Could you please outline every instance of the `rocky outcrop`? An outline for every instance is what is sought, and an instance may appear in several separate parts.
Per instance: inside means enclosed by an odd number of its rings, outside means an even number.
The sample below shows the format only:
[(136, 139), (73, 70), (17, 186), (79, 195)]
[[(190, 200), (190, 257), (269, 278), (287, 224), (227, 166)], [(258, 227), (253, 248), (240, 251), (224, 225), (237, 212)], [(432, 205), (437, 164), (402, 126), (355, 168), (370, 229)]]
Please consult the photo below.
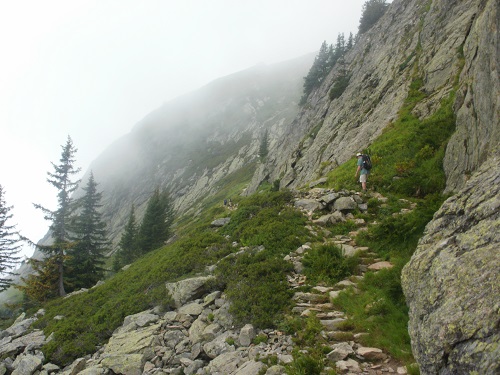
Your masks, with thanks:
[[(467, 35), (464, 41), (463, 50), (465, 65), (460, 77), (460, 85), (455, 106), (455, 111), (457, 116), (456, 131), (449, 142), (444, 162), (444, 166), (447, 176), (447, 187), (449, 191), (457, 190), (462, 187), (476, 169), (485, 161), (489, 153), (498, 149), (500, 142), (500, 50), (498, 31), (500, 23), (500, 11), (498, 1), (494, 0), (489, 1), (461, 2), (456, 2), (458, 9), (455, 13), (462, 16), (456, 18), (456, 23), (465, 18), (469, 19), (464, 25), (467, 29)], [(439, 1), (439, 5), (442, 10), (441, 14), (450, 10), (446, 5), (447, 1)], [(466, 17), (469, 13), (473, 17)]]
[(466, 374), (473, 373), (491, 375), (500, 373), (500, 302), (498, 298), (500, 294), (500, 176), (499, 169), (500, 155), (489, 159), (459, 193), (446, 201), (426, 228), (426, 232), (410, 262), (403, 268), (402, 283), (410, 310), (409, 330), (412, 340), (413, 351), (423, 374)]
[[(369, 146), (385, 127), (395, 120), (408, 92), (409, 85), (416, 76), (421, 77), (426, 98), (414, 108), (415, 115), (422, 119), (429, 117), (440, 107), (441, 101), (453, 90), (457, 91), (456, 100), (453, 106), (456, 116), (456, 132), (449, 143), (444, 163), (449, 191), (458, 190), (486, 158), (489, 153), (497, 148), (500, 140), (499, 115), (500, 101), (498, 27), (498, 0), (468, 0), (460, 1), (438, 0), (394, 0), (386, 13), (371, 30), (361, 36), (353, 48), (346, 54), (344, 64), (338, 64), (317, 90), (313, 91), (296, 119), (286, 127), (283, 141), (271, 150), (266, 163), (259, 167), (247, 192), (254, 192), (263, 180), (281, 180), (281, 187), (296, 187), (304, 185), (350, 159), (359, 151)], [(328, 94), (335, 80), (347, 70), (350, 75), (349, 85), (339, 98), (331, 100)], [(414, 63), (418, 63), (418, 70), (413, 70)]]
[[(66, 375), (81, 374), (120, 374), (133, 375), (166, 373), (173, 374), (215, 374), (254, 375), (266, 373), (267, 367), (261, 360), (269, 356), (276, 357), (281, 364), (273, 368), (268, 374), (284, 374), (283, 364), (289, 363), (292, 359), (293, 342), (291, 337), (274, 330), (256, 330), (250, 323), (240, 328), (234, 328), (232, 315), (228, 312), (229, 303), (220, 292), (213, 292), (196, 299), (189, 299), (176, 310), (161, 314), (155, 310), (147, 311), (126, 317), (122, 326), (116, 329), (109, 341), (98, 352), (76, 360), (64, 369), (50, 363), (43, 365), (45, 358), (40, 349), (46, 341), (42, 331), (18, 330), (19, 337), (14, 340), (3, 331), (4, 338), (0, 346), (0, 356), (5, 359), (0, 363), (0, 369), (16, 375), (49, 374), (62, 374)], [(28, 327), (35, 319), (22, 319), (23, 326)], [(195, 278), (187, 284), (199, 284), (199, 278)], [(257, 334), (261, 338), (260, 343), (253, 343)]]

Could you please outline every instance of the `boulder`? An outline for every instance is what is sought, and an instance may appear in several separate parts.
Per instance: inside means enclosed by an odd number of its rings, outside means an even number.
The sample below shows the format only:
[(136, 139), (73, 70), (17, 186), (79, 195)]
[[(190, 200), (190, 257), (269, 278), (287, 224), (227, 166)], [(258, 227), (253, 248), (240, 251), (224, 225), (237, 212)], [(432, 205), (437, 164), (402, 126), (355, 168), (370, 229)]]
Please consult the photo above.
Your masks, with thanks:
[(257, 375), (261, 374), (261, 369), (262, 371), (265, 367), (264, 363), (251, 360), (244, 363), (234, 374), (235, 375)]
[(436, 213), (432, 221), (427, 225), (425, 233), (411, 259), (402, 271), (402, 285), (409, 308), (409, 331), (412, 341), (413, 352), (423, 374), (438, 373), (446, 374), (461, 373), (500, 374), (500, 328), (499, 324), (500, 296), (500, 173), (498, 166), (500, 156), (489, 159), (458, 194), (448, 199)]
[(193, 302), (186, 305), (180, 307), (178, 310), (179, 313), (187, 314), (192, 316), (196, 316), (200, 315), (203, 311), (203, 306), (196, 302)]
[(379, 271), (377, 270), (392, 268), (393, 266), (394, 265), (389, 262), (385, 261), (380, 261), (382, 262), (377, 262), (368, 266), (368, 269), (374, 271)]
[(214, 374), (218, 373), (223, 374), (234, 374), (238, 369), (245, 361), (242, 357), (242, 353), (237, 351), (232, 351), (230, 352), (226, 352), (221, 354), (212, 360), (206, 368), (209, 374)]
[(301, 209), (302, 209), (306, 211), (313, 212), (317, 210), (322, 209), (323, 207), (321, 203), (314, 199), (302, 199), (295, 201), (294, 206)]
[(352, 257), (357, 253), (357, 249), (353, 246), (344, 244), (341, 244), (340, 246), (342, 253), (343, 256), (346, 257)]
[(166, 283), (166, 288), (173, 300), (176, 308), (179, 308), (189, 301), (202, 297), (204, 293), (208, 291), (208, 283), (216, 279), (212, 276), (201, 276), (187, 279), (172, 283)]
[(41, 368), (43, 363), (42, 359), (37, 356), (28, 354), (24, 355), (21, 355), (17, 357), (13, 364), (14, 372), (13, 370), (12, 375), (30, 375)]
[(86, 364), (86, 360), (83, 358), (78, 358), (69, 366), (64, 371), (64, 375), (75, 375), (80, 374), (83, 369), (85, 368)]
[(17, 321), (11, 326), (5, 330), (8, 334), (10, 336), (14, 338), (19, 337), (23, 335), (28, 331), (31, 326), (31, 324), (37, 319), (30, 318), (29, 319), (25, 319), (20, 321)]
[(211, 222), (211, 226), (216, 227), (222, 227), (226, 225), (230, 222), (230, 218), (228, 217), (224, 218), (220, 218), (215, 220)]
[(14, 354), (20, 351), (29, 346), (33, 349), (38, 349), (42, 347), (46, 342), (44, 332), (39, 330), (36, 330), (28, 334), (17, 338), (13, 340), (9, 337), (4, 338), (0, 343), (0, 356), (9, 355)]
[(362, 372), (361, 371), (359, 364), (359, 363), (352, 359), (348, 359), (346, 360), (342, 360), (335, 363), (337, 369), (343, 372), (358, 373)]
[(357, 354), (368, 360), (383, 360), (387, 358), (387, 355), (383, 353), (381, 349), (368, 347), (359, 347), (356, 351)]
[(332, 362), (336, 362), (342, 360), (344, 360), (348, 355), (353, 354), (354, 354), (354, 351), (351, 345), (350, 345), (346, 342), (341, 342), (343, 343), (334, 344), (332, 347), (332, 351), (327, 354), (327, 358)]
[(195, 320), (189, 329), (189, 339), (193, 345), (194, 344), (200, 342), (203, 340), (203, 333), (206, 327), (207, 327), (207, 322), (203, 321), (201, 317), (199, 317), (199, 318)]
[(352, 197), (341, 197), (336, 200), (335, 201), (333, 206), (334, 210), (341, 211), (350, 211), (355, 210), (358, 206), (357, 204)]
[(223, 300), (224, 301), (222, 305), (219, 309), (214, 312), (214, 322), (220, 325), (226, 329), (230, 329), (233, 325), (233, 317), (229, 311), (230, 305), (231, 304), (227, 301)]
[(188, 336), (183, 331), (179, 330), (168, 330), (164, 333), (163, 337), (166, 347), (173, 349), (174, 348), (182, 341), (186, 339)]
[(206, 326), (202, 334), (203, 340), (208, 342), (214, 340), (218, 333), (221, 331), (222, 327), (218, 324), (214, 323), (207, 326)]
[(341, 194), (334, 192), (321, 197), (320, 200), (326, 206), (330, 205), (332, 203), (341, 196), (339, 195)]
[(342, 318), (335, 318), (337, 319), (321, 320), (320, 321), (321, 325), (328, 331), (333, 331), (337, 329), (346, 319)]
[(161, 325), (157, 324), (147, 327), (138, 329), (134, 331), (114, 334), (104, 348), (103, 357), (116, 357), (119, 355), (137, 354), (143, 357), (143, 362), (153, 357), (152, 347), (153, 345), (154, 336), (158, 331)]
[(235, 350), (234, 346), (227, 343), (228, 339), (230, 338), (234, 339), (234, 335), (227, 331), (222, 334), (210, 342), (203, 345), (203, 349), (207, 356), (211, 358), (215, 358), (219, 356), (223, 353), (233, 351)]
[(239, 341), (240, 345), (244, 347), (249, 347), (252, 342), (252, 341), (256, 336), (255, 330), (252, 324), (247, 324), (240, 330)]
[(135, 330), (139, 327), (143, 327), (156, 322), (159, 320), (159, 315), (153, 314), (148, 311), (145, 311), (140, 313), (132, 315), (125, 317), (123, 325), (116, 332), (126, 332)]
[(324, 226), (330, 223), (333, 215), (329, 214), (328, 215), (324, 215), (320, 217), (317, 219), (313, 220), (313, 223), (319, 225)]
[(142, 375), (145, 362), (144, 356), (140, 354), (120, 354), (116, 355), (111, 355), (106, 357), (102, 359), (101, 364), (104, 367), (113, 371), (113, 373), (119, 374), (136, 375)]

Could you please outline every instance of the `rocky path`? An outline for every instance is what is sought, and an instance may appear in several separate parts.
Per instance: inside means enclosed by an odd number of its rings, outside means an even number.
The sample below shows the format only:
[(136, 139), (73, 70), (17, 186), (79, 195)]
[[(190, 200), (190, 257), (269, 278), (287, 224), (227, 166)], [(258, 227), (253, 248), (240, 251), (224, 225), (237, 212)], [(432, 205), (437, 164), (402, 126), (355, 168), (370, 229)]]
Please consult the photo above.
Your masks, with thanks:
[[(328, 362), (324, 372), (334, 369), (339, 373), (375, 375), (390, 374), (407, 374), (406, 367), (378, 348), (364, 347), (360, 342), (360, 338), (369, 333), (355, 333), (349, 330), (344, 323), (348, 318), (344, 311), (337, 311), (331, 301), (338, 296), (341, 291), (347, 288), (356, 288), (358, 282), (363, 278), (366, 271), (377, 271), (384, 268), (392, 267), (391, 263), (377, 259), (377, 254), (371, 252), (369, 248), (357, 246), (354, 239), (350, 236), (334, 236), (324, 239), (330, 243), (334, 243), (340, 246), (345, 256), (352, 256), (357, 253), (360, 257), (361, 262), (358, 268), (358, 275), (352, 276), (339, 282), (333, 286), (311, 285), (302, 273), (302, 260), (307, 251), (311, 249), (310, 244), (304, 244), (285, 258), (294, 264), (294, 272), (288, 276), (288, 281), (291, 288), (296, 289), (303, 287), (309, 287), (311, 292), (303, 292), (297, 291), (294, 296), (295, 306), (292, 312), (303, 317), (315, 314), (323, 326), (322, 336), (331, 350), (326, 356)], [(304, 211), (311, 221), (307, 228), (314, 233), (329, 233), (320, 226), (324, 220), (312, 220), (311, 212)], [(367, 230), (365, 223), (360, 221), (361, 226), (358, 230)]]
[[(294, 361), (292, 354), (296, 345), (291, 337), (278, 330), (257, 330), (250, 324), (236, 328), (229, 310), (230, 304), (222, 291), (212, 291), (210, 286), (214, 276), (209, 274), (165, 284), (175, 304), (175, 309), (165, 313), (153, 309), (126, 317), (122, 326), (115, 330), (108, 342), (91, 355), (76, 359), (71, 365), (63, 368), (47, 362), (40, 348), (52, 338), (44, 335), (42, 331), (30, 327), (42, 311), (30, 318), (21, 315), (12, 326), (0, 333), (0, 374), (27, 375), (50, 375), (54, 374), (73, 375), (110, 375), (114, 374), (141, 375), (169, 374), (176, 375), (281, 375), (286, 373), (286, 366)], [(406, 374), (406, 368), (379, 349), (363, 347), (360, 339), (366, 334), (349, 331), (344, 323), (347, 319), (345, 312), (336, 310), (332, 301), (344, 288), (355, 288), (366, 272), (393, 266), (389, 263), (380, 261), (368, 248), (357, 246), (354, 239), (355, 233), (345, 236), (333, 236), (324, 228), (325, 223), (352, 220), (359, 225), (358, 231), (366, 229), (366, 224), (360, 219), (356, 220), (350, 212), (355, 209), (366, 210), (367, 206), (363, 199), (348, 192), (335, 192), (325, 189), (312, 189), (308, 196), (299, 198), (296, 203), (310, 219), (307, 227), (311, 232), (323, 234), (327, 243), (334, 243), (342, 247), (344, 256), (352, 256), (359, 252), (361, 261), (357, 274), (332, 286), (311, 285), (303, 273), (302, 259), (311, 248), (311, 244), (304, 244), (284, 257), (294, 265), (294, 272), (288, 276), (289, 287), (295, 290), (293, 312), (299, 316), (317, 315), (323, 327), (321, 334), (330, 350), (326, 356), (324, 375), (332, 368), (339, 374), (357, 374), (378, 375), (390, 373)], [(225, 220), (212, 224), (219, 227), (228, 224)], [(56, 319), (66, 319), (63, 315)]]

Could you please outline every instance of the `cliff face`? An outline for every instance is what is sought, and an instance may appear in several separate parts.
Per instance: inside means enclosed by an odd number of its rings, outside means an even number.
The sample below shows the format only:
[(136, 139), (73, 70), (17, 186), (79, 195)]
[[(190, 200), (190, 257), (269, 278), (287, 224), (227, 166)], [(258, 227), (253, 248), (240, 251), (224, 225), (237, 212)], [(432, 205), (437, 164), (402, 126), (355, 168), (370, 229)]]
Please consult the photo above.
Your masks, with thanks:
[(500, 174), (498, 167), (500, 155), (489, 159), (459, 193), (445, 202), (426, 229), (426, 233), (413, 257), (403, 270), (402, 283), (410, 310), (409, 332), (412, 338), (412, 348), (423, 374), (463, 374), (467, 373), (496, 374), (500, 371), (500, 346), (500, 302), (498, 298), (500, 294)]
[[(312, 64), (313, 56), (270, 67), (258, 67), (219, 80), (194, 93), (168, 103), (148, 116), (128, 135), (118, 140), (92, 164), (91, 168), (103, 194), (104, 219), (109, 223), (110, 237), (116, 244), (133, 203), (139, 218), (151, 193), (157, 187), (169, 189), (177, 213), (198, 213), (200, 200), (216, 195), (239, 180), (252, 180), (246, 191), (252, 194), (263, 181), (280, 181), (281, 187), (300, 187), (350, 159), (360, 150), (369, 146), (398, 115), (414, 79), (421, 79), (427, 97), (415, 106), (414, 114), (423, 119), (435, 113), (445, 97), (455, 91), (456, 130), (448, 144), (444, 162), (448, 191), (456, 194), (446, 202), (430, 224), (413, 259), (405, 268), (403, 280), (410, 311), (410, 332), (415, 353), (424, 374), (495, 373), (494, 360), (498, 358), (499, 326), (498, 285), (499, 181), (498, 167), (500, 97), (498, 27), (499, 21), (498, 0), (394, 0), (386, 13), (372, 29), (362, 36), (341, 62), (333, 69), (320, 87), (313, 91), (303, 107), (297, 106), (302, 90), (303, 78)], [(348, 86), (340, 97), (330, 100), (329, 92), (336, 80), (347, 73), (350, 78)], [(259, 159), (259, 149), (265, 129), (269, 135), (269, 152), (264, 162)]]
[[(271, 154), (266, 165), (261, 165), (249, 191), (254, 191), (262, 179), (281, 180), (281, 186), (295, 187), (300, 186), (353, 157), (356, 152), (368, 146), (397, 115), (408, 92), (409, 85), (414, 78), (422, 78), (427, 98), (416, 106), (414, 113), (422, 119), (431, 115), (439, 108), (441, 100), (453, 90), (457, 91), (454, 109), (457, 116), (456, 132), (449, 144), (444, 165), (447, 176), (447, 186), (450, 191), (459, 189), (499, 143), (499, 91), (498, 2), (481, 0), (452, 1), (448, 0), (395, 0), (387, 12), (371, 30), (362, 36), (351, 51), (346, 55), (344, 64), (337, 64), (319, 89), (313, 92), (299, 115), (287, 129), (285, 139)], [(345, 69), (351, 77), (348, 86), (340, 98), (330, 100), (328, 93), (337, 78), (343, 74)]]

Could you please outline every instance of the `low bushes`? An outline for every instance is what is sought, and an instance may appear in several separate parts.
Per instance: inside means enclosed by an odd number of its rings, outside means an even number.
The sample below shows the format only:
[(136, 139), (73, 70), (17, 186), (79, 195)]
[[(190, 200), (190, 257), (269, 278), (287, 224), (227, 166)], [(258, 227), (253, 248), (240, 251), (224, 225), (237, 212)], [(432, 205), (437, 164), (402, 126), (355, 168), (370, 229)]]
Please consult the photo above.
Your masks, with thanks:
[(343, 256), (340, 247), (333, 245), (322, 245), (308, 251), (303, 258), (304, 272), (310, 283), (319, 283), (323, 282), (329, 285), (331, 285), (353, 274), (359, 261), (357, 257), (353, 257), (347, 258)]

